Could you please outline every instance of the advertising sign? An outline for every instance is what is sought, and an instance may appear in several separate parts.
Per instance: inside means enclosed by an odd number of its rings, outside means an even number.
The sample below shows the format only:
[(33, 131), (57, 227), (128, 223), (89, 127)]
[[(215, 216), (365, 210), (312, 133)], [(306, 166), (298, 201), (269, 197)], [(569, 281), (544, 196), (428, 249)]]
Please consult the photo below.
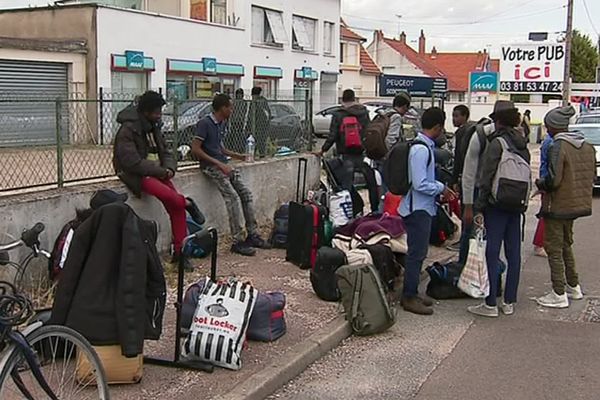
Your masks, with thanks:
[(500, 91), (511, 93), (561, 93), (564, 74), (565, 51), (563, 43), (531, 43), (519, 45), (506, 45), (502, 47), (500, 62)]
[(203, 72), (206, 74), (213, 74), (213, 75), (217, 73), (217, 62), (216, 58), (206, 58), (206, 57), (202, 59), (203, 65)]
[(470, 75), (470, 84), (469, 82), (471, 92), (498, 92), (498, 72), (471, 72)]
[(126, 62), (126, 66), (128, 70), (144, 70), (144, 53), (140, 51), (131, 51), (129, 50), (125, 52)]
[(388, 97), (392, 97), (401, 92), (407, 92), (416, 97), (430, 97), (436, 93), (445, 93), (447, 90), (447, 80), (443, 78), (417, 77), (413, 76), (389, 75), (382, 75), (380, 78), (380, 83), (379, 92), (380, 96)]

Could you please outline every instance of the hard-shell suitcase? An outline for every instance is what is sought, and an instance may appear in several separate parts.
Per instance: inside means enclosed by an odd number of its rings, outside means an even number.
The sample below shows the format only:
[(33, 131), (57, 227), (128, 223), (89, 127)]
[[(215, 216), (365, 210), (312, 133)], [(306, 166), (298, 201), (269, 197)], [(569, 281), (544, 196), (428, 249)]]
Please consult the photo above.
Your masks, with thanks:
[(313, 289), (317, 296), (322, 300), (334, 302), (339, 301), (340, 297), (335, 274), (336, 270), (347, 263), (346, 253), (338, 249), (327, 247), (321, 247), (318, 251), (315, 264), (310, 273), (310, 278)]
[[(306, 188), (307, 159), (301, 157), (299, 160), (298, 172), (297, 191), (296, 201), (290, 202), (289, 211), (288, 236), (288, 244), (286, 254), (286, 260), (304, 269), (310, 269), (315, 261), (318, 248), (324, 243), (324, 223), (327, 216), (327, 209), (323, 206), (301, 200), (305, 198)], [(301, 170), (304, 170), (302, 189), (300, 193)]]
[[(139, 353), (138, 357), (128, 358), (122, 355), (121, 345), (109, 345), (107, 346), (93, 346), (99, 357), (105, 371), (108, 384), (129, 384), (138, 383), (142, 380), (143, 372), (143, 355)], [(88, 360), (83, 353), (77, 352), (77, 381), (82, 384), (93, 384), (94, 373)]]

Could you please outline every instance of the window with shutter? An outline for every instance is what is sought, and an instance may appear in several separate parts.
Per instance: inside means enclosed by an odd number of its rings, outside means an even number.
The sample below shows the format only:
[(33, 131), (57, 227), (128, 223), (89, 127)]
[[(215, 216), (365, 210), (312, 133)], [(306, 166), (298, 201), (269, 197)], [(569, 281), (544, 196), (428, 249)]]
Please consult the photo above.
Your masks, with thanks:
[(333, 53), (334, 28), (334, 24), (329, 22), (325, 22), (324, 25), (323, 49), (324, 54), (328, 54), (329, 55)]

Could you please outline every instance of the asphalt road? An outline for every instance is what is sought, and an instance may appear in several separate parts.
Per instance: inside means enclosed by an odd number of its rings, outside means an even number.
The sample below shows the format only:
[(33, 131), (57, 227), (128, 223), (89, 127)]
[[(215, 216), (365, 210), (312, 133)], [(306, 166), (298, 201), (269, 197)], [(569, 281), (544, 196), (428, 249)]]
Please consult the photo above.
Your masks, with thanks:
[[(586, 297), (583, 301), (573, 302), (568, 310), (547, 310), (539, 307), (530, 299), (545, 293), (550, 287), (547, 260), (532, 256), (531, 239), (536, 222), (533, 213), (539, 206), (532, 203), (527, 222), (519, 300), (515, 315), (492, 320), (473, 317), (466, 312), (466, 306), (478, 303), (474, 300), (454, 300), (437, 303), (433, 317), (420, 317), (400, 311), (397, 323), (391, 330), (381, 335), (367, 338), (351, 337), (331, 353), (313, 365), (271, 398), (293, 400), (373, 399), (384, 400), (415, 399), (420, 400), (469, 399), (553, 400), (600, 399), (600, 380), (596, 377), (600, 366), (600, 325), (589, 320), (600, 322), (600, 274), (597, 267), (600, 254), (597, 237), (600, 215), (580, 220), (576, 223), (575, 245), (577, 262)], [(599, 197), (594, 200), (595, 210), (600, 209)]]

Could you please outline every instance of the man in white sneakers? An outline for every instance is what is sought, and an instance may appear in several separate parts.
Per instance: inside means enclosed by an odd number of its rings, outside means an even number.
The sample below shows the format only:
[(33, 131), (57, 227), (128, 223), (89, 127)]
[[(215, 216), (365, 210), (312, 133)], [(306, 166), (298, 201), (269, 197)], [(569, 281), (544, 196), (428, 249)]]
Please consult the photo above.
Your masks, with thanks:
[(547, 113), (544, 120), (548, 133), (554, 140), (548, 152), (548, 173), (545, 177), (536, 181), (537, 188), (544, 193), (541, 215), (544, 219), (544, 248), (548, 254), (553, 290), (548, 294), (536, 300), (539, 305), (552, 308), (569, 308), (569, 298), (576, 300), (582, 299), (583, 295), (579, 282), (573, 250), (573, 225), (576, 218), (592, 215), (593, 182), (596, 174), (595, 167), (595, 148), (590, 144), (585, 142), (583, 133), (568, 131), (569, 119), (576, 114), (572, 106), (556, 108)]

